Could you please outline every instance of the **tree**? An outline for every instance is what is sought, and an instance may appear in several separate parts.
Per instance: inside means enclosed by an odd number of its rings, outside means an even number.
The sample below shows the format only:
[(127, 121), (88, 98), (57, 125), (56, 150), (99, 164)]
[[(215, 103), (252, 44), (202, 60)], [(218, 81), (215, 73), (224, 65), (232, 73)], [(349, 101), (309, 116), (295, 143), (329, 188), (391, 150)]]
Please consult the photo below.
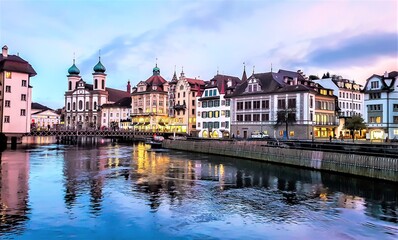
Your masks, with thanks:
[(315, 80), (319, 79), (319, 77), (315, 75), (309, 75), (309, 79), (311, 80)]
[(285, 124), (286, 135), (286, 139), (289, 139), (289, 133), (288, 128), (289, 124), (291, 125), (296, 122), (296, 113), (294, 109), (285, 109), (283, 110), (279, 110), (277, 113), (277, 121), (275, 125), (275, 127), (279, 126), (280, 125)]
[(363, 118), (360, 116), (355, 115), (350, 118), (347, 118), (344, 125), (345, 129), (350, 130), (352, 137), (354, 143), (355, 137), (355, 131), (361, 130), (366, 128), (366, 125)]

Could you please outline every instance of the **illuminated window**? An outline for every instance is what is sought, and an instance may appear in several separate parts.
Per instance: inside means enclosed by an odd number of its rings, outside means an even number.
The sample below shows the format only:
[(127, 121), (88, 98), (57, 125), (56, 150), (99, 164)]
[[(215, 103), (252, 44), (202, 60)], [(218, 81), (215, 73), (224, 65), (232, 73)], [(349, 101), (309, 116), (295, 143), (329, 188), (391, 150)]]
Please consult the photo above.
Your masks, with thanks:
[(279, 132), (279, 136), (283, 136), (284, 132), (285, 131), (281, 130)]
[(5, 72), (5, 73), (7, 79), (11, 79), (12, 75), (12, 73), (10, 72)]
[(289, 136), (293, 137), (294, 135), (294, 131), (290, 131), (289, 134)]
[(381, 123), (381, 117), (379, 116), (378, 115), (375, 119), (376, 123)]

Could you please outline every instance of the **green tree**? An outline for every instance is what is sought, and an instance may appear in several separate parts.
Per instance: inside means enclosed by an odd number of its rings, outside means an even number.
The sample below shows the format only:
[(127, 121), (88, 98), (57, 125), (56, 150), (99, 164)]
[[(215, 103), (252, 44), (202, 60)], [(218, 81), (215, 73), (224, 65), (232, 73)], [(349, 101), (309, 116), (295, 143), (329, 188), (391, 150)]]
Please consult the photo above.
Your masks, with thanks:
[(345, 122), (345, 129), (350, 130), (352, 137), (354, 143), (355, 137), (355, 131), (361, 130), (366, 128), (366, 125), (363, 118), (360, 116), (355, 115), (350, 118), (347, 118)]

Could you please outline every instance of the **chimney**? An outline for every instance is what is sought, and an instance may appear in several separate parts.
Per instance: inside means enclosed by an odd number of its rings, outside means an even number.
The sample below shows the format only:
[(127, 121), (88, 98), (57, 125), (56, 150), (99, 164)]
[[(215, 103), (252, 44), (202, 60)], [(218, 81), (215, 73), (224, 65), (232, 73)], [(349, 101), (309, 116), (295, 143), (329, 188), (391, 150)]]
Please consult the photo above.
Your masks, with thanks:
[(130, 93), (131, 93), (131, 88), (130, 81), (128, 81), (127, 88), (127, 92)]
[(2, 49), (2, 55), (4, 58), (8, 57), (8, 48), (5, 44)]
[[(389, 72), (385, 71), (384, 76), (384, 78), (388, 78), (388, 73)], [(4, 54), (3, 53), (3, 55), (4, 55)]]

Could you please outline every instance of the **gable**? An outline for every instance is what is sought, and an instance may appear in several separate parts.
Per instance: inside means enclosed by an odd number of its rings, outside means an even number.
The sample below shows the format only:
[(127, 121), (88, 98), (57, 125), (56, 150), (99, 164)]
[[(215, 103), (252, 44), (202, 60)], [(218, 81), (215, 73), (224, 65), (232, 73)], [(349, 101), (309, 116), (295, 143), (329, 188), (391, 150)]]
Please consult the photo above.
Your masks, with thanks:
[(365, 89), (366, 90), (379, 90), (383, 88), (383, 83), (380, 77), (376, 76), (372, 76), (374, 77), (369, 78), (366, 84)]

